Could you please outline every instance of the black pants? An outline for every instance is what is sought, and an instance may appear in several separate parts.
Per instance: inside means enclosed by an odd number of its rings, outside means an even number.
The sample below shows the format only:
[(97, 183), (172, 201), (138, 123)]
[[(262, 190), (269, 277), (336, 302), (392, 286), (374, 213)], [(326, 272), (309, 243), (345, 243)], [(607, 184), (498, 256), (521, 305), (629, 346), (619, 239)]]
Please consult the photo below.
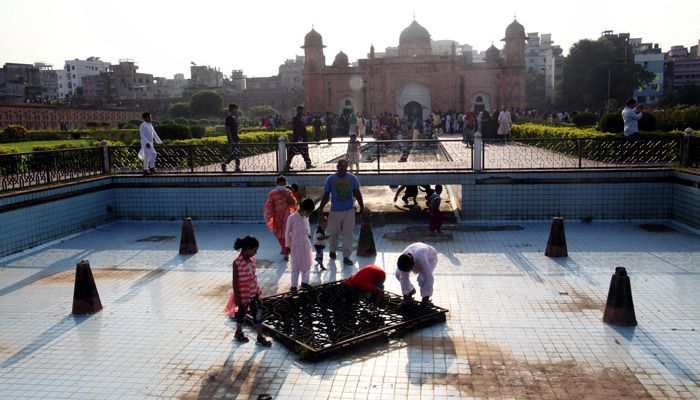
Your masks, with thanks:
[(299, 153), (303, 158), (307, 166), (307, 167), (312, 165), (311, 160), (309, 156), (309, 152), (308, 145), (304, 143), (292, 143), (288, 148), (287, 159), (287, 163), (286, 161), (287, 166), (290, 166), (293, 159)]
[(232, 148), (229, 156), (224, 163), (228, 164), (233, 160), (235, 160), (236, 169), (240, 167), (240, 155), (241, 151), (239, 142), (235, 142), (229, 146)]

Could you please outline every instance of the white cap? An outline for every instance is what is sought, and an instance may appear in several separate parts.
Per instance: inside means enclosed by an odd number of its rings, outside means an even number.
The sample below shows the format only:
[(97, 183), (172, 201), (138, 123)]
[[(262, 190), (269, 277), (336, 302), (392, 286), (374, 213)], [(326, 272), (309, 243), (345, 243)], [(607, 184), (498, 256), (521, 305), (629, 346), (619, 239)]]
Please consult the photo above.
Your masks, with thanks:
[(692, 128), (691, 127), (687, 127), (684, 132), (687, 134), (693, 134), (694, 132)]

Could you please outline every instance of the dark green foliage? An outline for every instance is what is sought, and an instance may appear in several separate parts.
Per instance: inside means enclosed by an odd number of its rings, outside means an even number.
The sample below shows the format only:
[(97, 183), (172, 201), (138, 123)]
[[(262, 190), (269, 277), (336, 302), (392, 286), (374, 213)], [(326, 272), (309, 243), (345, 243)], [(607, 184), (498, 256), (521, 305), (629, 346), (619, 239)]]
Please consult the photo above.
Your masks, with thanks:
[(664, 131), (679, 130), (683, 130), (688, 127), (690, 127), (696, 130), (700, 130), (700, 106), (685, 107), (681, 107), (659, 112), (652, 112), (657, 122), (657, 128)]
[[(628, 58), (626, 64), (620, 54), (621, 49), (616, 48), (608, 38), (601, 38), (597, 40), (581, 40), (572, 46), (565, 60), (563, 70), (563, 81), (561, 87), (561, 99), (564, 106), (581, 109), (585, 108), (598, 109), (605, 107), (608, 99), (616, 100), (618, 104), (624, 104), (625, 100), (631, 96), (634, 90), (644, 84), (649, 82), (654, 78), (654, 74), (647, 71), (640, 65), (636, 64)], [(610, 82), (610, 89), (608, 97), (608, 82)], [(633, 53), (628, 49), (629, 55)]]
[(621, 115), (621, 112), (612, 112), (604, 114), (598, 121), (598, 125), (597, 128), (599, 131), (613, 133), (622, 133), (624, 129), (624, 122)]
[(185, 125), (188, 124), (188, 120), (186, 118), (178, 117), (179, 118), (175, 118), (174, 123)]
[(163, 140), (175, 140), (190, 139), (192, 136), (190, 128), (188, 126), (177, 124), (159, 124), (154, 126), (155, 129), (159, 137)]
[(191, 134), (192, 138), (199, 139), (200, 139), (205, 136), (206, 131), (205, 126), (196, 125), (190, 127)]
[(187, 118), (191, 116), (190, 103), (188, 102), (177, 102), (170, 104), (167, 111), (167, 115), (171, 118), (176, 118), (174, 119), (183, 118)]
[(193, 95), (190, 101), (190, 108), (191, 116), (198, 117), (217, 116), (223, 107), (224, 98), (217, 92), (212, 90), (203, 90)]
[(74, 131), (73, 133), (72, 131), (70, 135), (72, 139), (76, 139), (76, 140), (81, 138), (81, 132), (79, 131)]
[(87, 121), (86, 124), (87, 127), (98, 127), (100, 126), (100, 122), (98, 121)]
[(13, 142), (17, 142), (26, 140), (27, 134), (28, 133), (27, 129), (20, 125), (7, 125), (4, 129), (0, 138), (0, 142), (4, 143)]
[(100, 121), (100, 126), (103, 127), (107, 127), (111, 126), (111, 123), (107, 121), (102, 121), (101, 123)]
[(656, 119), (654, 115), (652, 113), (644, 112), (640, 121), (639, 122), (638, 127), (640, 132), (643, 131), (654, 131), (656, 128)]
[(128, 123), (134, 127), (136, 127), (138, 128), (143, 121), (141, 120), (129, 120)]
[(595, 114), (587, 112), (580, 112), (573, 115), (572, 121), (576, 127), (585, 127), (594, 126), (597, 122), (597, 117)]

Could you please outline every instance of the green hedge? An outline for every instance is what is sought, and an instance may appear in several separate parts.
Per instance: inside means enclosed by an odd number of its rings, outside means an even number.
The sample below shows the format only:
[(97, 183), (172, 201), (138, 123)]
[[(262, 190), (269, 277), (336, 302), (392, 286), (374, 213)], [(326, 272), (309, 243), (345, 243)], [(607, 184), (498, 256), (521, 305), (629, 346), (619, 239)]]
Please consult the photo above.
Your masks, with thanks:
[[(277, 143), (279, 136), (285, 136), (288, 141), (293, 132), (289, 131), (275, 132), (252, 132), (240, 134), (239, 137), (241, 143)], [(175, 140), (169, 143), (174, 144), (197, 145), (204, 144), (227, 144), (227, 136), (209, 136), (199, 139)]]
[[(560, 127), (529, 123), (515, 124), (512, 126), (511, 133), (513, 137), (518, 138), (577, 138), (584, 139), (593, 138), (616, 137), (623, 136), (619, 134), (607, 132), (602, 132), (592, 128)], [(669, 132), (655, 131), (648, 132), (644, 131), (639, 134), (643, 137), (676, 137), (684, 133), (678, 130)]]

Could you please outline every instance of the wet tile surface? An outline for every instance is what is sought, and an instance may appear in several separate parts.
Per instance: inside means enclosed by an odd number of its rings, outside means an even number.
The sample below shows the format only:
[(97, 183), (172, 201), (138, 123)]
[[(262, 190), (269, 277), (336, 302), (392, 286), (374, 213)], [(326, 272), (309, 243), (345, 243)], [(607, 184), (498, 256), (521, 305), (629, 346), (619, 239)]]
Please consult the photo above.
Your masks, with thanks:
[[(191, 256), (178, 256), (180, 224), (176, 222), (120, 222), (102, 226), (74, 238), (0, 260), (0, 398), (88, 399), (167, 398), (256, 398), (265, 392), (276, 399), (338, 398), (379, 399), (519, 398), (538, 399), (583, 398), (700, 398), (700, 236), (671, 224), (675, 231), (649, 232), (632, 223), (566, 223), (569, 258), (551, 259), (543, 255), (550, 228), (548, 223), (518, 223), (522, 230), (445, 229), (453, 240), (432, 242), (440, 252), (433, 302), (450, 310), (447, 322), (414, 333), (394, 342), (314, 364), (302, 363), (278, 342), (270, 349), (232, 342), (234, 325), (223, 313), (231, 280), (232, 242), (236, 237), (251, 233), (262, 242), (257, 258), (262, 261), (258, 273), (264, 294), (282, 293), (289, 289), (290, 272), (278, 252), (278, 244), (262, 224), (225, 224), (194, 222), (200, 252)], [(389, 225), (373, 230), (379, 255), (371, 259), (360, 257), (353, 268), (331, 263), (328, 273), (312, 269), (312, 283), (324, 283), (347, 277), (359, 266), (372, 262), (387, 269), (387, 290), (400, 292), (392, 267), (406, 243), (399, 234), (407, 225)], [(629, 269), (639, 326), (619, 329), (601, 322), (611, 275), (619, 265)], [(71, 317), (75, 264), (83, 258), (90, 261), (104, 309), (95, 315)], [(144, 238), (170, 236), (175, 240), (138, 241)]]

